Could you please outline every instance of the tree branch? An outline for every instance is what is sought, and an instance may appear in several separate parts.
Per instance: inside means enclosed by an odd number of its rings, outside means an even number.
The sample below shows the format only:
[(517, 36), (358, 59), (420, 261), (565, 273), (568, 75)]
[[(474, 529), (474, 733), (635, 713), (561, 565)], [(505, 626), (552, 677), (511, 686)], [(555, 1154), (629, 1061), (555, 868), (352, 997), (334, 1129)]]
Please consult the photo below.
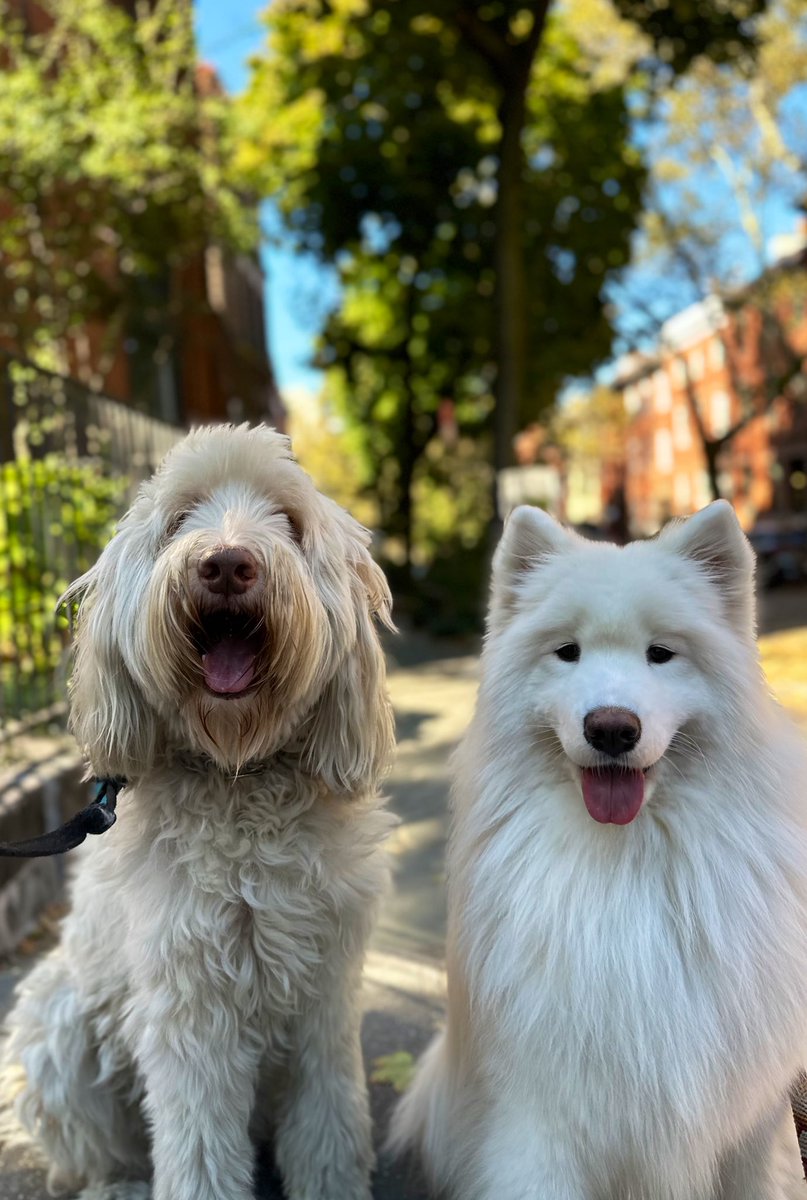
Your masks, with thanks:
[(459, 6), (455, 14), (456, 23), (462, 35), (472, 48), (483, 58), (499, 81), (503, 83), (507, 82), (512, 65), (511, 51), (507, 43), (492, 26), (480, 19), (474, 10)]
[(485, 61), (500, 84), (505, 88), (512, 87), (517, 77), (521, 76), (522, 86), (526, 86), (533, 60), (539, 46), (545, 25), (550, 0), (541, 0), (532, 8), (533, 24), (527, 37), (520, 43), (511, 43), (490, 24), (481, 19), (475, 9), (461, 5), (455, 11), (456, 23), (466, 41)]

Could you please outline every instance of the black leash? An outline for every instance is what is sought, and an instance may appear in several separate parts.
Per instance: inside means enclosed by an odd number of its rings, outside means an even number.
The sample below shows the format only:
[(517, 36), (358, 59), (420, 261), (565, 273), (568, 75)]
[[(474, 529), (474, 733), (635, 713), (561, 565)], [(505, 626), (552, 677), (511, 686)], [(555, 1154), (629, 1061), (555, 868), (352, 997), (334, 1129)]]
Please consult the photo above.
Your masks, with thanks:
[(118, 794), (127, 783), (121, 776), (93, 780), (98, 785), (94, 801), (56, 829), (34, 838), (13, 842), (0, 842), (0, 856), (21, 857), (41, 857), (61, 854), (74, 848), (83, 842), (88, 834), (97, 835), (102, 834), (116, 822), (115, 808)]

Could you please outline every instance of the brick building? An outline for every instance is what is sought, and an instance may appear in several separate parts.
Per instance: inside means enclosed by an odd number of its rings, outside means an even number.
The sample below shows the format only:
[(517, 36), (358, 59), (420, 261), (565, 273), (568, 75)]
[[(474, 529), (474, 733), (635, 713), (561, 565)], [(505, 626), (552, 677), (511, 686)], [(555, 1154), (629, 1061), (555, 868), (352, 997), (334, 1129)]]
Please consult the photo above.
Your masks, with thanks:
[[(627, 356), (618, 363), (615, 387), (621, 392), (628, 417), (624, 449), (624, 492), (630, 530), (639, 536), (655, 532), (669, 517), (691, 513), (712, 499), (707, 458), (697, 421), (708, 439), (719, 439), (740, 422), (749, 405), (757, 412), (728, 442), (717, 457), (716, 470), (720, 494), (731, 501), (743, 526), (749, 530), (764, 520), (807, 530), (807, 406), (801, 393), (807, 389), (799, 378), (789, 383), (788, 396), (771, 397), (772, 377), (785, 371), (776, 361), (784, 347), (772, 344), (761, 312), (750, 303), (727, 312), (714, 296), (675, 315), (663, 326), (656, 354)], [(807, 315), (799, 299), (788, 301), (789, 311), (777, 315), (779, 331), (787, 327), (788, 357), (795, 363), (807, 350)], [(804, 272), (803, 254), (796, 263), (780, 264), (777, 270)]]

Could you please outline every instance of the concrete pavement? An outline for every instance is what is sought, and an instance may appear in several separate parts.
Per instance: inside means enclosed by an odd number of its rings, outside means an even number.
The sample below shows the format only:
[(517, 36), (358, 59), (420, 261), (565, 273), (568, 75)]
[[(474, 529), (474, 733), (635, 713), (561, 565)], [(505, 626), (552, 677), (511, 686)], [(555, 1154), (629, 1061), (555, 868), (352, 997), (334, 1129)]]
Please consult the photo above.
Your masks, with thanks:
[[(390, 687), (396, 714), (398, 749), (395, 766), (387, 785), (391, 806), (402, 820), (390, 843), (395, 863), (395, 889), (382, 911), (365, 970), (363, 1041), (368, 1074), (372, 1075), (378, 1059), (404, 1052), (417, 1058), (440, 1023), (443, 1009), (443, 956), (445, 925), (444, 861), (451, 754), (470, 717), (476, 690), (476, 646), (438, 648), (425, 636), (408, 633), (405, 638), (389, 639)], [(45, 1200), (44, 1175), (31, 1159), (0, 1154), (0, 1200)], [(411, 1166), (394, 1164), (381, 1152), (374, 1188), (375, 1200), (426, 1200), (426, 1187)], [(765, 633), (805, 624), (807, 593), (801, 589), (768, 594), (763, 598), (761, 628)], [(376, 1137), (380, 1148), (396, 1093), (389, 1082), (373, 1082), (370, 1090)], [(281, 1200), (282, 1194), (268, 1155), (260, 1155), (256, 1180), (256, 1200)], [(14, 984), (31, 960), (20, 957), (0, 971), (0, 1017), (7, 1010)], [(796, 708), (794, 697), (785, 691), (781, 699)], [(779, 644), (775, 641), (766, 645), (766, 653), (772, 655)], [(804, 687), (802, 671), (793, 687)], [(789, 644), (782, 643), (781, 652), (789, 654)]]

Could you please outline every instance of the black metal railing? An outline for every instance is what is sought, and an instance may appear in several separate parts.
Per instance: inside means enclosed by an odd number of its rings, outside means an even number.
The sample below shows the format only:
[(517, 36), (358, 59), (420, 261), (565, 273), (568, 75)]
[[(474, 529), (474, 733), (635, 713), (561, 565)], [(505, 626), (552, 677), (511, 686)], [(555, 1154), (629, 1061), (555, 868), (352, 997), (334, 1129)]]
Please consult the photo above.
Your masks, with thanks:
[(66, 618), (55, 615), (56, 602), (68, 583), (91, 566), (115, 528), (115, 523), (143, 479), (149, 476), (182, 431), (93, 392), (75, 381), (0, 355), (0, 572), (6, 577), (0, 580), (0, 735), (58, 717), (63, 711), (68, 663), (68, 630)]

